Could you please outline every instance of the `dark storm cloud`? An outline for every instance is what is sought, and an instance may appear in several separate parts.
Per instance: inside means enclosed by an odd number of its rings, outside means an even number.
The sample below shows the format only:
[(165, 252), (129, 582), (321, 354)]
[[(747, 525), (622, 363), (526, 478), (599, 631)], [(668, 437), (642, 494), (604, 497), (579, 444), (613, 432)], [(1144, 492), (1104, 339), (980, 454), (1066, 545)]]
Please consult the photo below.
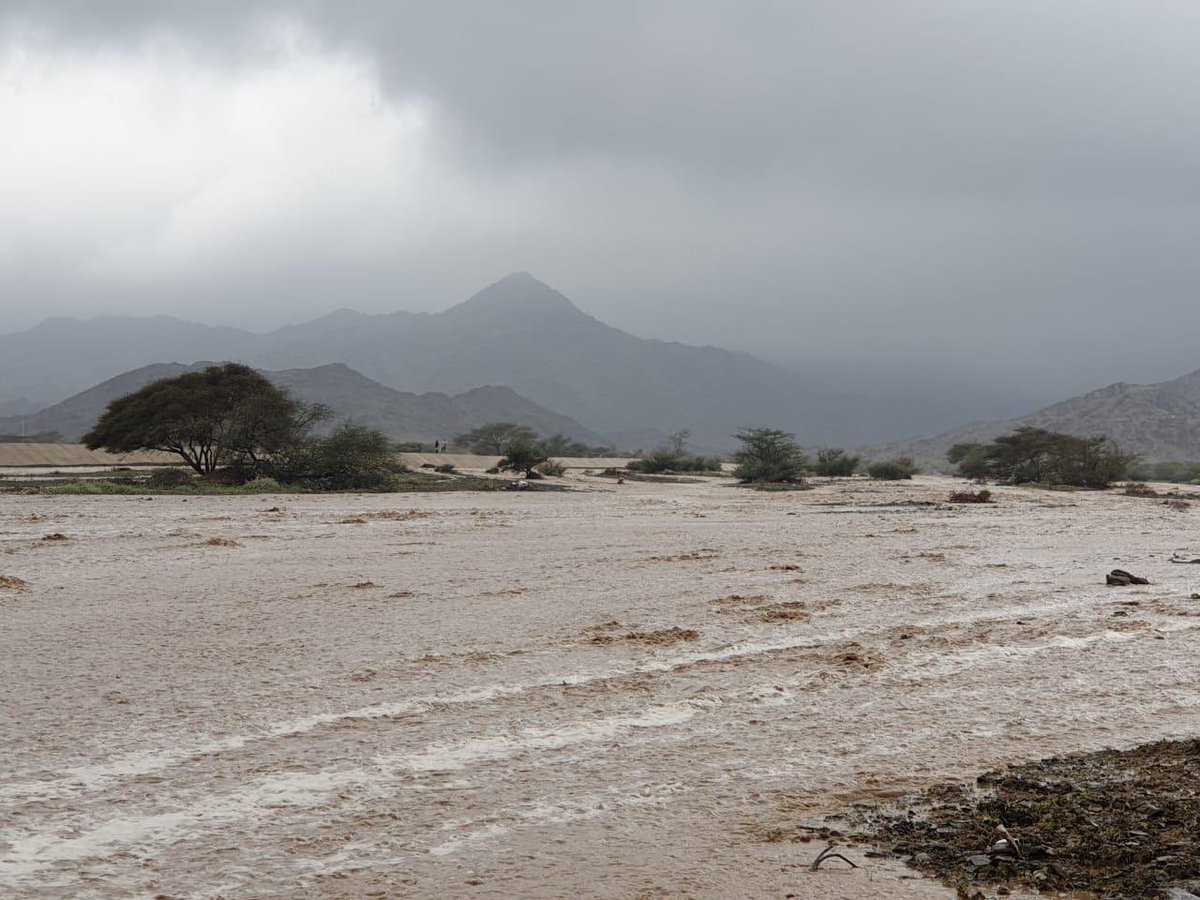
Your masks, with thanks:
[[(530, 208), (479, 228), (452, 216), (419, 239), (420, 253), (401, 247), (295, 277), (241, 258), (218, 277), (177, 286), (179, 296), (233, 295), (248, 284), (280, 320), (338, 305), (438, 307), (509, 269), (529, 268), (601, 317), (642, 334), (740, 346), (817, 366), (829, 360), (1006, 384), (1049, 397), (1112, 380), (1167, 377), (1200, 365), (1187, 336), (1200, 324), (1199, 265), (1188, 243), (1200, 224), (1200, 7), (1184, 2), (816, 2), (402, 3), (392, 2), (77, 2), (0, 4), (14, 41), (60, 53), (130, 52), (163, 34), (185, 42), (201, 64), (236, 71), (264, 52), (253, 30), (268, 21), (295, 21), (326, 51), (366, 61), (388, 99), (426, 105), (438, 125), (434, 152), (465, 207), (509, 203)], [(1130, 347), (1124, 331), (1133, 321), (1169, 324), (1151, 347)], [(25, 282), (31, 295), (52, 287), (34, 270)], [(69, 296), (83, 282), (66, 279), (54, 296)]]

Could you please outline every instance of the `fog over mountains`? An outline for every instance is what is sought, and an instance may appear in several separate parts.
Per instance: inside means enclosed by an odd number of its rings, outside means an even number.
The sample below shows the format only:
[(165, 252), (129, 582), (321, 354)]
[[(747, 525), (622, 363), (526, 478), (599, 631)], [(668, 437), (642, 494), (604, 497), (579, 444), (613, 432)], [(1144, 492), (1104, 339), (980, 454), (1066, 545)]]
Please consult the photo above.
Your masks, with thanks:
[[(196, 324), (167, 317), (48, 320), (28, 331), (0, 337), (0, 403), (50, 405), (128, 371), (159, 363), (233, 359), (275, 372), (341, 364), (392, 390), (420, 394), (433, 391), (455, 395), (488, 385), (507, 387), (539, 407), (575, 421), (575, 435), (587, 433), (626, 449), (650, 448), (672, 429), (690, 428), (697, 448), (725, 451), (738, 427), (767, 424), (794, 429), (808, 442), (866, 443), (947, 427), (955, 423), (914, 396), (909, 403), (871, 399), (835, 389), (743, 353), (640, 338), (608, 326), (578, 309), (564, 296), (526, 273), (516, 272), (445, 312), (366, 315), (347, 309), (266, 334)], [(493, 418), (505, 418), (506, 404), (497, 404)]]
[(987, 439), (1025, 422), (1077, 434), (1108, 433), (1129, 449), (1155, 459), (1189, 459), (1200, 454), (1200, 372), (1154, 386), (1118, 384), (1018, 417), (960, 425), (970, 418), (960, 407), (943, 407), (918, 393), (882, 399), (837, 389), (818, 377), (792, 372), (743, 353), (640, 338), (607, 325), (578, 309), (566, 297), (526, 273), (515, 273), (444, 312), (369, 315), (346, 309), (266, 334), (196, 324), (167, 317), (48, 320), (29, 331), (0, 337), (0, 431), (51, 429), (78, 437), (111, 398), (209, 359), (252, 363), (302, 399), (328, 403), (339, 414), (378, 427), (394, 437), (429, 439), (451, 436), (485, 421), (508, 420), (529, 424), (546, 434), (560, 432), (581, 441), (629, 450), (654, 447), (668, 431), (689, 427), (697, 450), (728, 451), (737, 428), (763, 424), (786, 428), (811, 445), (887, 445), (880, 452), (907, 452), (927, 462), (940, 460), (955, 440)]

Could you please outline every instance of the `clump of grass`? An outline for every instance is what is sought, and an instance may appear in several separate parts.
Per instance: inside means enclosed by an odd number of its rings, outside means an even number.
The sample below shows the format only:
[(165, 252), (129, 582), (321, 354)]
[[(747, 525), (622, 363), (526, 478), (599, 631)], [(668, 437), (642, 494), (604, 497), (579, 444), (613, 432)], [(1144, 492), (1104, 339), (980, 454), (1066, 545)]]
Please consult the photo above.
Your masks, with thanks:
[(545, 476), (554, 477), (562, 477), (566, 472), (566, 467), (559, 461), (554, 459), (550, 459), (536, 467), (536, 471)]

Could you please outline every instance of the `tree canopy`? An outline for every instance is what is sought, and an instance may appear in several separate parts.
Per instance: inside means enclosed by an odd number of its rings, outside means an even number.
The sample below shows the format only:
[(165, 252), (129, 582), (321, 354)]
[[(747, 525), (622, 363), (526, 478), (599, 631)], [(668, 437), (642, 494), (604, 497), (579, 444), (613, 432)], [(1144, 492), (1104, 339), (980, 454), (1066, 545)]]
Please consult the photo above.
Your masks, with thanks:
[(262, 458), (280, 452), (307, 432), (313, 422), (329, 414), (323, 407), (302, 405), (250, 367), (233, 362), (153, 382), (137, 391), (112, 401), (82, 442), (90, 449), (103, 448), (112, 451), (157, 450), (176, 454), (199, 475), (210, 475), (220, 467), (238, 463), (256, 467)]
[(501, 470), (523, 472), (526, 477), (532, 477), (533, 469), (548, 460), (548, 456), (544, 453), (541, 447), (533, 442), (525, 440), (515, 440), (506, 445), (504, 449), (504, 458), (499, 462), (498, 466)]
[(536, 432), (530, 427), (508, 422), (494, 422), (483, 424), (455, 438), (454, 445), (467, 447), (471, 452), (483, 455), (503, 455), (507, 445), (518, 442), (533, 443), (537, 437)]
[(978, 479), (990, 478), (1007, 483), (1044, 483), (1096, 488), (1103, 488), (1122, 477), (1136, 459), (1135, 455), (1122, 453), (1117, 445), (1107, 436), (1078, 437), (1031, 426), (1020, 426), (1011, 433), (997, 437), (990, 444), (962, 443), (954, 445), (946, 454), (949, 461), (957, 464), (961, 475)]

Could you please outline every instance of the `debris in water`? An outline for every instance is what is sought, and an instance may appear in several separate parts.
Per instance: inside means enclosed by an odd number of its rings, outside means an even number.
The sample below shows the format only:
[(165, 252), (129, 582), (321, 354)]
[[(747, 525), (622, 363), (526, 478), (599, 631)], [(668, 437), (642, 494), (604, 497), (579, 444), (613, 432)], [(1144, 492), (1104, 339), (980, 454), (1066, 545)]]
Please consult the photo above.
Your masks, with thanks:
[(1128, 586), (1132, 584), (1145, 585), (1151, 583), (1146, 579), (1132, 574), (1122, 569), (1113, 569), (1106, 577), (1106, 583), (1111, 586)]
[(810, 866), (811, 871), (818, 871), (822, 863), (831, 859), (839, 859), (847, 863), (853, 868), (859, 868), (856, 864), (840, 853), (833, 851), (835, 844), (831, 843), (814, 859)]

